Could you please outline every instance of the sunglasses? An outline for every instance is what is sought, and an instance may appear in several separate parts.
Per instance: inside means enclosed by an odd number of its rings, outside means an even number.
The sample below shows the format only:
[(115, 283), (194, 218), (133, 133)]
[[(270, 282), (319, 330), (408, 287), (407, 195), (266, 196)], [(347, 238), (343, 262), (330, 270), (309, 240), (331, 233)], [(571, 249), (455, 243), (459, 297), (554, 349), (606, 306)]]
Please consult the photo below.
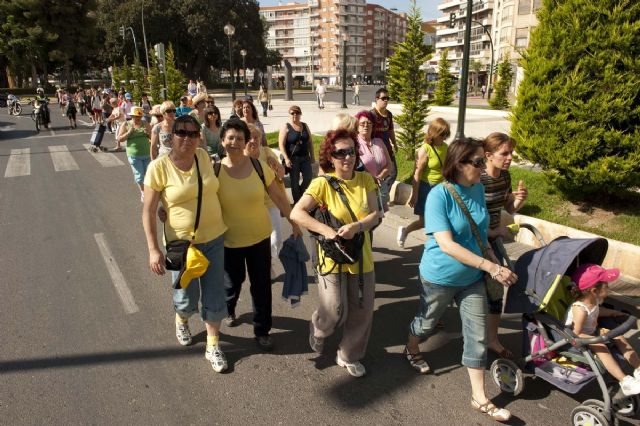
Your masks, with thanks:
[(301, 115), (301, 112), (293, 111), (289, 113), (291, 114), (289, 115)]
[(167, 109), (166, 108), (165, 113), (176, 113), (176, 109)]
[(367, 126), (371, 126), (372, 124), (372, 122), (370, 121), (361, 121), (363, 122), (359, 122), (359, 126), (363, 127)]
[(174, 134), (179, 137), (184, 138), (186, 137), (191, 138), (195, 138), (200, 136), (200, 132), (198, 131), (191, 131), (183, 129), (178, 129), (180, 130), (176, 130)]
[(331, 151), (331, 156), (336, 159), (344, 159), (348, 156), (354, 157), (355, 155), (355, 149), (353, 148), (349, 148), (345, 149), (339, 149), (332, 152)]
[(484, 168), (486, 165), (486, 157), (477, 157), (476, 159), (463, 161), (461, 162), (465, 164), (470, 164), (475, 168), (479, 169), (480, 168)]
[(388, 101), (389, 99), (389, 97), (387, 96), (383, 96), (385, 97), (379, 97), (378, 99), (382, 100), (383, 101)]

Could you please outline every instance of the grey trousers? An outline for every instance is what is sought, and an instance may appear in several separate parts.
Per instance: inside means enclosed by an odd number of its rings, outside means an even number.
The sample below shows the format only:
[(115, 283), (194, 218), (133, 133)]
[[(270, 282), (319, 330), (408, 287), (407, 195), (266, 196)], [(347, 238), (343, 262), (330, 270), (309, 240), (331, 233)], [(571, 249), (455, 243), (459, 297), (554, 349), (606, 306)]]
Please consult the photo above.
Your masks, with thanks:
[(341, 360), (352, 363), (361, 360), (365, 354), (371, 330), (375, 293), (375, 273), (371, 271), (363, 274), (364, 285), (362, 306), (360, 305), (358, 279), (358, 274), (342, 273), (341, 281), (338, 273), (332, 273), (325, 276), (319, 276), (318, 288), (319, 296), (319, 306), (313, 314), (311, 319), (314, 329), (314, 336), (318, 338), (325, 338), (333, 334), (338, 326), (343, 326), (343, 336), (339, 345), (338, 354)]

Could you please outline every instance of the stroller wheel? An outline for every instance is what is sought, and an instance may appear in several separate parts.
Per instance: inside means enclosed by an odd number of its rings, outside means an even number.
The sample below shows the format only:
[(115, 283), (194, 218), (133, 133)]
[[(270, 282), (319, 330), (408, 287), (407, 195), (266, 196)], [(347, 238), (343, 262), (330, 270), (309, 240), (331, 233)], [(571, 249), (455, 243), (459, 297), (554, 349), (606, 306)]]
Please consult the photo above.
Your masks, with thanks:
[(640, 403), (640, 399), (638, 395), (633, 395), (631, 396), (626, 396), (619, 398), (612, 397), (612, 401), (613, 409), (616, 414), (623, 417), (634, 417), (638, 411)]
[[(590, 407), (596, 410), (604, 416), (604, 402), (596, 399), (589, 399), (582, 402), (582, 406)], [(617, 404), (612, 402), (612, 410), (617, 414), (619, 414)], [(620, 423), (614, 414), (612, 420), (613, 420), (612, 424), (616, 426)], [(619, 402), (624, 402), (623, 400)]]
[(580, 405), (572, 410), (571, 415), (571, 424), (574, 426), (609, 426), (610, 422), (604, 416), (601, 411), (602, 408), (598, 409), (592, 406)]
[(524, 380), (522, 370), (511, 360), (499, 358), (493, 362), (490, 368), (491, 377), (493, 381), (502, 391), (513, 394), (515, 396), (519, 395), (522, 391), (524, 387)]

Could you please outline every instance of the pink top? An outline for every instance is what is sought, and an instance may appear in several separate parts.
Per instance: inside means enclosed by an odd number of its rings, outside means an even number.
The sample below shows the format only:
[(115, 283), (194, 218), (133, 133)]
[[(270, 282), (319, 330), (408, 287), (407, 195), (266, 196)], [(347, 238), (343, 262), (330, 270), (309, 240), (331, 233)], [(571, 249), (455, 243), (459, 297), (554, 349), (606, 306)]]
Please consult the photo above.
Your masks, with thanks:
[(386, 148), (382, 139), (377, 138), (373, 138), (371, 148), (370, 148), (365, 140), (359, 135), (358, 138), (358, 147), (360, 158), (367, 172), (371, 174), (374, 177), (378, 176), (381, 170), (387, 166), (385, 152)]

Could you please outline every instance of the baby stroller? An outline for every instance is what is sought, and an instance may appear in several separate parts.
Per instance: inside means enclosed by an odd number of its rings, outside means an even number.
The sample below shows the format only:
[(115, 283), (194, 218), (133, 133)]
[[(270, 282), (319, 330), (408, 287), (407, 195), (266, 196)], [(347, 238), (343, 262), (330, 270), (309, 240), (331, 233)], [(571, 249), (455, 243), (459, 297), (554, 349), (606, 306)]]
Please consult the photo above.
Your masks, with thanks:
[(637, 395), (626, 396), (620, 391), (617, 381), (606, 382), (609, 377), (605, 369), (588, 348), (589, 344), (610, 342), (612, 338), (623, 334), (636, 327), (636, 318), (630, 315), (622, 318), (624, 322), (606, 326), (611, 330), (600, 336), (589, 338), (577, 338), (571, 329), (564, 326), (565, 313), (575, 298), (572, 289), (573, 284), (567, 276), (572, 274), (578, 265), (585, 263), (601, 264), (607, 252), (608, 242), (604, 238), (580, 239), (561, 237), (547, 245), (524, 253), (514, 265), (519, 281), (507, 291), (504, 313), (522, 313), (523, 341), (523, 358), (516, 363), (506, 359), (498, 359), (491, 364), (490, 373), (493, 382), (503, 391), (517, 395), (524, 389), (523, 371), (530, 373), (571, 394), (575, 394), (588, 384), (595, 380), (602, 392), (602, 400), (588, 399), (571, 412), (572, 425), (608, 425), (617, 423), (616, 416), (631, 417), (636, 414), (640, 401)]

